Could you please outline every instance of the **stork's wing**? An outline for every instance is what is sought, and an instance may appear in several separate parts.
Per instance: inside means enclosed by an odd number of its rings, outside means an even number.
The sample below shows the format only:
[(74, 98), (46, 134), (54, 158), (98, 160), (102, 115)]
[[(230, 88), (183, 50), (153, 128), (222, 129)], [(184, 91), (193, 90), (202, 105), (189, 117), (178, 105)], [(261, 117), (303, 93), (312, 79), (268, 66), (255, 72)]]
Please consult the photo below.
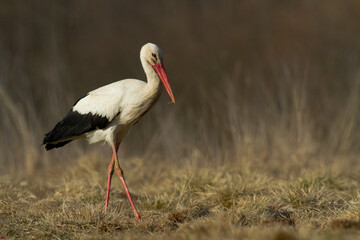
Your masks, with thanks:
[[(103, 129), (107, 127), (109, 123), (115, 119), (119, 115), (120, 111), (119, 109), (115, 110), (115, 107), (112, 107), (111, 111), (106, 114), (106, 110), (109, 110), (109, 106), (105, 103), (98, 102), (100, 96), (88, 94), (76, 102), (73, 107), (67, 115), (49, 132), (44, 136), (43, 144), (46, 144), (45, 148), (49, 150), (53, 148), (61, 147), (75, 139), (80, 136), (88, 132), (98, 129)], [(86, 109), (93, 109), (90, 111), (86, 111)], [(97, 106), (91, 107), (92, 104)]]
[(90, 92), (76, 102), (70, 112), (65, 117), (65, 118), (56, 125), (53, 130), (46, 134), (43, 143), (48, 151), (49, 149), (60, 147), (88, 132), (98, 129), (104, 129), (119, 115), (122, 110), (122, 106), (126, 105), (126, 96), (131, 99), (138, 97), (137, 93), (143, 88), (145, 84), (143, 81), (132, 79), (128, 79), (112, 83)]

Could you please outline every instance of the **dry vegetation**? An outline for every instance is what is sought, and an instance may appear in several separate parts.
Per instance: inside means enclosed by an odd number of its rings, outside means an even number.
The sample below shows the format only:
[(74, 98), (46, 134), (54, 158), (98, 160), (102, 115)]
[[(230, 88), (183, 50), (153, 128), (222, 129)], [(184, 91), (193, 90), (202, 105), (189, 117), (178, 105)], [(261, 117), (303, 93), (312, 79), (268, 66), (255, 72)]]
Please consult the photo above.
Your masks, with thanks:
[[(103, 158), (94, 153), (78, 159), (71, 169), (65, 172), (48, 171), (40, 176), (13, 182), (8, 177), (2, 179), (1, 190), (1, 228), (2, 234), (19, 239), (29, 238), (40, 239), (46, 238), (69, 239), (77, 238), (90, 239), (120, 238), (125, 239), (167, 239), (171, 238), (188, 239), (235, 239), (239, 237), (246, 239), (322, 239), (336, 238), (358, 239), (360, 229), (359, 222), (360, 206), (359, 177), (330, 174), (320, 170), (307, 170), (300, 177), (281, 179), (266, 170), (251, 170), (247, 167), (242, 168), (240, 164), (216, 166), (198, 167), (188, 163), (181, 167), (171, 164), (149, 167), (149, 162), (141, 158), (131, 158), (124, 163), (129, 183), (143, 218), (139, 223), (134, 217), (126, 197), (118, 181), (114, 183), (108, 215), (104, 215), (104, 203), (106, 176), (105, 164), (98, 159)], [(317, 169), (321, 169), (321, 165), (316, 163)]]
[[(80, 1), (72, 2), (56, 1), (0, 2), (0, 236), (16, 239), (274, 239), (359, 239), (360, 233), (360, 111), (360, 13), (360, 5), (358, 0), (334, 1), (221, 1), (138, 1), (133, 3), (118, 1)], [(107, 168), (112, 151), (101, 144), (89, 146), (83, 142), (71, 143), (65, 148), (47, 152), (40, 146), (43, 134), (63, 116), (77, 97), (94, 88), (124, 77), (143, 78), (138, 56), (140, 45), (149, 41), (157, 43), (164, 51), (166, 67), (177, 103), (169, 105), (165, 93), (159, 102), (131, 132), (120, 148), (120, 155), (129, 187), (142, 217), (140, 223), (135, 220), (119, 180), (114, 178), (108, 215), (104, 214)]]

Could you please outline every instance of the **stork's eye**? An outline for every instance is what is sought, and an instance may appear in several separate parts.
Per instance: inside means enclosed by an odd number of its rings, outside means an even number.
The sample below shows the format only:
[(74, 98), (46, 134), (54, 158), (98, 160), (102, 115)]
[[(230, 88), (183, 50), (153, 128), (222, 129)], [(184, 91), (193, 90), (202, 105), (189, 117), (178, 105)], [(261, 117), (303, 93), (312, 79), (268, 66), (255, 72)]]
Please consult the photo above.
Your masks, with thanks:
[(157, 57), (155, 53), (152, 53), (152, 55), (156, 60), (157, 58)]

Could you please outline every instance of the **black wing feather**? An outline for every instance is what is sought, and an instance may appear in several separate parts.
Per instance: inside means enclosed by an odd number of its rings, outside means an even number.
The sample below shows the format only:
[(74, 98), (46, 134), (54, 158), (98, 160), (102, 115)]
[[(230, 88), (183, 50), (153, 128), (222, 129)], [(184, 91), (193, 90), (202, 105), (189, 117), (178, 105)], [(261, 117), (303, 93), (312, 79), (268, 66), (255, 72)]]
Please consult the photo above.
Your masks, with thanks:
[(73, 140), (69, 140), (67, 141), (59, 142), (55, 144), (47, 143), (45, 146), (46, 150), (50, 150), (54, 148), (58, 148), (63, 146), (72, 141)]
[(65, 117), (63, 120), (56, 124), (56, 126), (49, 132), (45, 136), (42, 143), (47, 145), (44, 147), (48, 150), (55, 148), (61, 147), (73, 140), (68, 140), (75, 137), (80, 136), (85, 133), (98, 129), (104, 129), (113, 119), (110, 120), (106, 117), (95, 114), (90, 113), (86, 114), (80, 114), (79, 112), (71, 110)]

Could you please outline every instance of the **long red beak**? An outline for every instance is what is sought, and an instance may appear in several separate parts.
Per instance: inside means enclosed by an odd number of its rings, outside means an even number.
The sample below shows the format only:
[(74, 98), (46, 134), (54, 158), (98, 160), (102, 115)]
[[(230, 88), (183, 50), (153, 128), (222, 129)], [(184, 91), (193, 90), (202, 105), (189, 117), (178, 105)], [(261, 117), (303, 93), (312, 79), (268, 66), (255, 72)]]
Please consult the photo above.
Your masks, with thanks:
[(173, 103), (175, 103), (175, 101), (170, 85), (164, 66), (160, 63), (154, 66), (154, 68), (156, 71), (165, 88), (169, 95)]

